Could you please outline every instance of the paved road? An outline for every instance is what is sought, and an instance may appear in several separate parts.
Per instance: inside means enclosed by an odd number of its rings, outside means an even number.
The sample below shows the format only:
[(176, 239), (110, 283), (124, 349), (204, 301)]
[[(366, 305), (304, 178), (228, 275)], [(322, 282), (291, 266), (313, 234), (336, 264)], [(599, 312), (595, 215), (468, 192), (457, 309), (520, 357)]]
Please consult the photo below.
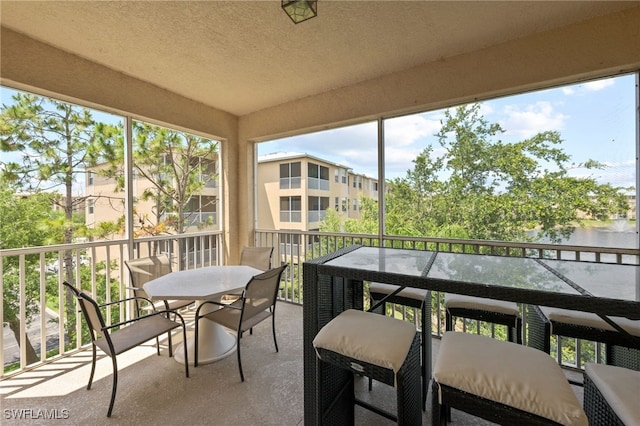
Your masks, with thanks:
[[(20, 349), (15, 339), (12, 331), (8, 325), (3, 325), (3, 332), (4, 354), (4, 361), (5, 365), (19, 360)], [(48, 350), (54, 349), (58, 347), (58, 331), (57, 314), (47, 309), (46, 314), (46, 334), (47, 338), (46, 345)], [(36, 315), (27, 330), (27, 334), (37, 354), (39, 354), (40, 348), (40, 315)]]

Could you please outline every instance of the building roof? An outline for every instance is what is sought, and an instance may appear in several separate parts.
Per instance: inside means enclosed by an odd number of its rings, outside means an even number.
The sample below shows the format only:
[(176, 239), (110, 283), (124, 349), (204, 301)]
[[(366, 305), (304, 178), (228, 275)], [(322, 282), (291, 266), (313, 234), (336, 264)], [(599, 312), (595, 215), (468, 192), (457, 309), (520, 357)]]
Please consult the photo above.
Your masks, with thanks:
[(267, 154), (258, 157), (258, 163), (265, 162), (271, 162), (294, 159), (303, 158), (307, 158), (311, 159), (336, 166), (344, 169), (351, 170), (351, 167), (330, 161), (326, 159), (305, 153), (301, 152), (276, 152)]
[(332, 165), (336, 167), (342, 168), (348, 170), (350, 174), (355, 175), (362, 176), (371, 179), (377, 180), (377, 178), (367, 176), (366, 174), (353, 171), (352, 167), (333, 162), (326, 159), (305, 153), (299, 152), (276, 152), (267, 154), (258, 157), (258, 163), (274, 162), (279, 161), (306, 158), (321, 162)]

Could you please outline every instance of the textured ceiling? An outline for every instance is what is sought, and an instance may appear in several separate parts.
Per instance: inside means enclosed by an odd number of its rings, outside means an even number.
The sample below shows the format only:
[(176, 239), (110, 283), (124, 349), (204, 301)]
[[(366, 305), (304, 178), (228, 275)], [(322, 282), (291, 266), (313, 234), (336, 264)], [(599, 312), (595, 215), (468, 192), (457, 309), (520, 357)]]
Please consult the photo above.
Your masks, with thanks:
[(43, 1), (2, 1), (0, 5), (0, 19), (3, 26), (123, 73), (235, 115), (241, 115), (412, 67), (602, 15), (637, 6), (638, 2), (558, 1), (341, 1), (319, 0), (317, 17), (295, 26), (281, 9), (279, 1)]

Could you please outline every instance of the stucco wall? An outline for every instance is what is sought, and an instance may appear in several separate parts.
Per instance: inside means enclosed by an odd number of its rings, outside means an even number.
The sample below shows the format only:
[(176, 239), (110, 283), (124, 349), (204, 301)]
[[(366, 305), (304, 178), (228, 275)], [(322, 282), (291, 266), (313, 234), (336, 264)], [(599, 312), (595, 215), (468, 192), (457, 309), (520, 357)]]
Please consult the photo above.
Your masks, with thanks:
[[(136, 118), (222, 140), (221, 153), (222, 164), (226, 166), (221, 172), (223, 176), (223, 205), (236, 212), (239, 189), (238, 140), (238, 121), (237, 117), (102, 66), (30, 38), (3, 27), (0, 34), (0, 77), (3, 84), (19, 89), (35, 91), (39, 94), (46, 95), (119, 114), (127, 114)], [(233, 253), (231, 260), (238, 261), (234, 256), (239, 255), (240, 245), (237, 241), (238, 215), (224, 214), (222, 218), (225, 231), (225, 240), (232, 243), (226, 246), (227, 254)]]
[(278, 106), (240, 117), (240, 140), (264, 140), (305, 131), (325, 129), (329, 123), (351, 123), (412, 112), (430, 110), (467, 102), (573, 82), (578, 80), (601, 77), (621, 72), (637, 70), (640, 66), (640, 7), (525, 38), (512, 41), (467, 54), (440, 60), (400, 72)]
[[(432, 110), (462, 103), (616, 74), (640, 69), (640, 7), (525, 38), (512, 41), (467, 54), (440, 60), (397, 73), (239, 117), (239, 138), (241, 145), (251, 144), (250, 140), (266, 140), (294, 134), (325, 129), (340, 124), (354, 123), (413, 112)], [(251, 218), (240, 218), (241, 235), (247, 233)], [(240, 214), (253, 211), (253, 205), (241, 205)], [(245, 181), (253, 182), (252, 169), (246, 169), (249, 175)], [(252, 162), (249, 149), (245, 162)], [(245, 197), (240, 203), (253, 201)]]
[(586, 22), (491, 47), (478, 51), (425, 64), (408, 70), (238, 117), (207, 106), (54, 48), (5, 28), (0, 31), (0, 76), (3, 84), (54, 96), (63, 99), (131, 115), (138, 118), (222, 139), (223, 187), (225, 213), (223, 222), (228, 260), (234, 263), (242, 245), (251, 244), (254, 226), (254, 142), (282, 136), (412, 112), (436, 109), (465, 102), (640, 69), (640, 6)]

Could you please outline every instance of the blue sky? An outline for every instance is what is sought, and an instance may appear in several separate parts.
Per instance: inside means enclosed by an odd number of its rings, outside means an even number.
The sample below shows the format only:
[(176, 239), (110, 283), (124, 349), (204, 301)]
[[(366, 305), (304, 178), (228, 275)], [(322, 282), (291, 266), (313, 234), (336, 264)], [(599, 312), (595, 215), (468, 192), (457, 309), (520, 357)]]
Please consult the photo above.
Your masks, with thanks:
[[(579, 168), (571, 168), (570, 173), (574, 176), (593, 176), (600, 182), (608, 182), (621, 187), (635, 186), (636, 101), (635, 89), (636, 79), (634, 74), (513, 96), (482, 102), (482, 115), (490, 122), (499, 122), (506, 132), (499, 137), (505, 142), (519, 141), (531, 137), (540, 131), (553, 130), (560, 132), (565, 152), (570, 155), (576, 164), (592, 159), (605, 163), (607, 170), (587, 170)], [(377, 178), (377, 123), (366, 123), (361, 125), (287, 138), (259, 144), (258, 149), (259, 156), (274, 152), (303, 152), (354, 168), (354, 172)], [(412, 167), (412, 161), (428, 144), (434, 144), (434, 148), (438, 148), (437, 139), (433, 136), (440, 128), (441, 110), (390, 119), (385, 124), (386, 174), (388, 178), (405, 176), (407, 170)]]
[[(592, 159), (608, 164), (606, 170), (588, 170), (574, 168), (569, 172), (574, 176), (593, 176), (600, 182), (608, 182), (621, 187), (635, 186), (636, 93), (635, 89), (636, 79), (634, 74), (616, 77), (496, 99), (482, 103), (482, 115), (490, 122), (498, 122), (507, 131), (499, 137), (505, 142), (521, 140), (533, 136), (539, 131), (552, 130), (559, 131), (564, 142), (562, 146), (576, 164)], [(305, 152), (352, 168), (356, 172), (377, 178), (377, 123), (372, 122), (354, 126), (287, 138), (258, 144), (259, 155), (275, 152)], [(394, 118), (385, 122), (386, 178), (403, 177), (412, 166), (412, 161), (427, 145), (434, 144), (434, 148), (440, 148), (434, 135), (440, 128), (440, 120), (443, 116), (442, 110)], [(13, 91), (2, 86), (0, 94), (2, 104), (10, 104)], [(94, 117), (106, 121), (112, 121), (117, 117), (93, 110)]]

